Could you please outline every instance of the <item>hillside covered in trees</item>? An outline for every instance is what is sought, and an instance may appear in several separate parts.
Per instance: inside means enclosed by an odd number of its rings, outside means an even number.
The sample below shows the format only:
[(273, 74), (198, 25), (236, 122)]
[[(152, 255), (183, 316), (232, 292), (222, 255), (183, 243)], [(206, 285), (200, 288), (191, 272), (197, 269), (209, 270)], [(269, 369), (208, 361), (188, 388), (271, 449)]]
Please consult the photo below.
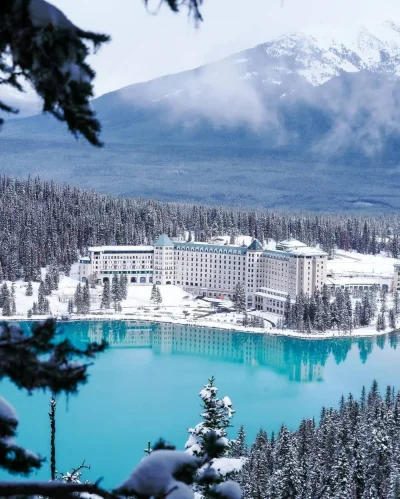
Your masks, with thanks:
[(84, 191), (67, 185), (59, 186), (52, 182), (43, 182), (38, 179), (18, 180), (3, 176), (0, 181), (0, 277), (12, 281), (22, 277), (27, 281), (39, 279), (40, 269), (46, 265), (56, 264), (65, 271), (89, 245), (116, 244), (137, 244), (152, 243), (160, 233), (176, 236), (191, 230), (197, 241), (206, 241), (210, 236), (222, 234), (245, 234), (262, 240), (273, 239), (277, 241), (294, 237), (310, 245), (319, 245), (331, 254), (335, 247), (346, 250), (353, 249), (359, 252), (375, 254), (383, 250), (396, 258), (399, 254), (400, 215), (395, 213), (367, 215), (297, 213), (238, 209), (187, 204), (168, 203), (150, 200), (120, 198)]

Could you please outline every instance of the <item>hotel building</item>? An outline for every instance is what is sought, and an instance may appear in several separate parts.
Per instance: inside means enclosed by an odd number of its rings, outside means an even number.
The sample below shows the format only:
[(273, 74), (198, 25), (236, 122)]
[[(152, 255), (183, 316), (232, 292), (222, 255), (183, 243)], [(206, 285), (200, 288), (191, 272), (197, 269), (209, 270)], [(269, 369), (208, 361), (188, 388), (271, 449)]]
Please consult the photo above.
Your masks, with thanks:
[(326, 278), (327, 254), (295, 240), (281, 242), (275, 250), (264, 249), (257, 240), (253, 240), (249, 246), (224, 245), (192, 242), (174, 242), (166, 235), (161, 235), (152, 246), (106, 246), (89, 248), (89, 257), (80, 258), (79, 276), (81, 280), (103, 282), (115, 275), (126, 275), (130, 285), (172, 284), (180, 286), (187, 291), (203, 296), (232, 298), (238, 283), (243, 283), (249, 307), (281, 314), (287, 294), (293, 299), (301, 292), (309, 295), (324, 285)]

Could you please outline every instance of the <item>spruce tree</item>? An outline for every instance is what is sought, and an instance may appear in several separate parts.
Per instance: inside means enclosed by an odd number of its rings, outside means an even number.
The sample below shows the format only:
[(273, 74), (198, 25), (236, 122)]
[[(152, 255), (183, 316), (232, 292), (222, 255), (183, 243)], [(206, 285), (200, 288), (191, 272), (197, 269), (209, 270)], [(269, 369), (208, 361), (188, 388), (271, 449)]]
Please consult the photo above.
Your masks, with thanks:
[(47, 273), (45, 277), (44, 286), (44, 294), (47, 296), (51, 295), (53, 284), (52, 280), (49, 274)]
[(159, 287), (156, 288), (155, 303), (158, 305), (156, 306), (160, 306), (162, 303), (162, 297), (161, 292), (159, 288)]
[(393, 304), (394, 312), (396, 316), (399, 314), (400, 308), (400, 299), (399, 294), (397, 290), (394, 290), (393, 295)]
[(395, 330), (396, 328), (396, 316), (393, 308), (392, 307), (389, 311), (389, 327), (391, 330)]
[(121, 300), (126, 300), (127, 298), (127, 290), (128, 282), (127, 277), (124, 273), (120, 278), (120, 290)]
[(91, 305), (90, 294), (89, 285), (87, 281), (83, 287), (82, 296), (82, 313), (87, 314), (90, 312), (90, 303)]
[(74, 304), (76, 308), (76, 313), (80, 314), (84, 313), (83, 296), (82, 288), (81, 283), (78, 283), (74, 296)]
[(238, 313), (245, 314), (247, 310), (246, 299), (245, 289), (243, 284), (240, 280), (235, 287), (234, 301), (235, 307), (238, 312)]
[(290, 329), (292, 326), (290, 322), (291, 314), (291, 302), (290, 295), (287, 295), (286, 298), (284, 306), (283, 323), (283, 324), (285, 327)]
[(32, 296), (33, 294), (33, 290), (32, 283), (33, 282), (29, 281), (26, 289), (26, 296)]
[(69, 299), (68, 302), (68, 307), (67, 309), (68, 313), (72, 314), (74, 309), (74, 301), (71, 299)]
[(157, 289), (155, 282), (152, 286), (151, 292), (150, 299), (151, 302), (156, 303)]
[(4, 301), (3, 306), (3, 316), (11, 316), (12, 314), (12, 308), (11, 297), (9, 296), (7, 296)]
[[(227, 429), (232, 426), (230, 421), (235, 412), (232, 407), (233, 406), (228, 396), (221, 399), (217, 397), (218, 389), (214, 384), (215, 378), (212, 376), (202, 390), (199, 395), (202, 400), (202, 414), (201, 412), (202, 421), (193, 428), (188, 429), (190, 436), (185, 445), (185, 449), (189, 452), (199, 457), (204, 457), (206, 450), (206, 444), (204, 438), (209, 431), (213, 431), (219, 438), (227, 438)], [(229, 450), (229, 445), (226, 445), (225, 453)]]
[(238, 429), (237, 439), (231, 441), (229, 453), (229, 456), (233, 458), (238, 458), (247, 457), (249, 450), (246, 441), (246, 436), (243, 424)]
[(121, 301), (121, 294), (120, 285), (118, 277), (119, 276), (115, 274), (112, 278), (111, 295), (112, 300), (114, 303), (114, 307), (116, 307), (117, 302)]
[[(214, 384), (215, 378), (211, 377), (199, 394), (202, 400), (203, 409), (201, 415), (202, 421), (193, 428), (188, 429), (190, 436), (185, 445), (186, 452), (197, 457), (204, 459), (208, 453), (215, 456), (206, 468), (201, 471), (206, 474), (208, 473), (213, 477), (214, 481), (221, 482), (225, 481), (230, 477), (225, 471), (226, 462), (220, 462), (220, 458), (228, 457), (230, 446), (230, 442), (227, 437), (227, 429), (232, 426), (230, 421), (235, 412), (228, 396), (220, 400), (217, 395), (218, 389)], [(207, 499), (215, 496), (212, 492), (208, 480), (194, 486), (194, 491)], [(231, 473), (235, 473), (236, 469), (232, 469)], [(240, 462), (237, 470), (242, 466)]]
[(111, 293), (109, 280), (108, 279), (104, 282), (103, 287), (103, 291), (101, 303), (101, 308), (104, 309), (109, 309), (111, 304)]

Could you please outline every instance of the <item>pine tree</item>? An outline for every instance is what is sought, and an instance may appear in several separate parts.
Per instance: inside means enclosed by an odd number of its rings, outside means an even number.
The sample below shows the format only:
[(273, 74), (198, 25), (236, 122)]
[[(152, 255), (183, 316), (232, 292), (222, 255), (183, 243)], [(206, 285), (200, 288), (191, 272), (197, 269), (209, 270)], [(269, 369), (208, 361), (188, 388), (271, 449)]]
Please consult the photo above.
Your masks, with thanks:
[[(221, 463), (220, 458), (227, 456), (231, 445), (227, 437), (227, 430), (231, 425), (230, 421), (235, 412), (228, 396), (220, 400), (217, 396), (218, 389), (214, 384), (215, 378), (211, 377), (199, 394), (202, 400), (203, 408), (201, 415), (202, 421), (193, 428), (188, 429), (190, 436), (185, 445), (186, 452), (195, 456), (203, 458), (208, 454), (215, 456), (203, 472), (209, 469), (210, 473), (214, 478), (214, 481), (221, 482), (228, 480), (230, 474), (226, 474), (224, 470), (221, 469), (221, 465), (226, 466), (225, 462)], [(195, 486), (194, 491), (207, 499), (213, 497), (209, 482), (206, 481)], [(241, 466), (240, 464), (237, 471)]]
[(90, 293), (89, 286), (88, 282), (86, 282), (83, 288), (82, 297), (82, 313), (87, 314), (90, 312), (90, 303), (91, 305), (90, 297)]
[(396, 328), (396, 315), (393, 308), (392, 307), (389, 311), (389, 327), (391, 330), (395, 330)]
[(74, 305), (74, 301), (71, 299), (69, 299), (68, 302), (68, 309), (67, 307), (68, 313), (72, 314), (73, 313)]
[(74, 296), (74, 304), (76, 308), (76, 313), (80, 314), (84, 313), (83, 294), (81, 283), (78, 283)]
[(44, 294), (47, 296), (51, 295), (53, 284), (52, 280), (49, 274), (48, 273), (45, 277), (44, 286)]
[(112, 278), (111, 295), (112, 300), (114, 303), (114, 307), (116, 307), (117, 302), (121, 301), (121, 294), (120, 285), (118, 277), (119, 276), (115, 274)]
[(11, 297), (11, 315), (14, 316), (16, 315), (16, 304), (15, 297)]
[(32, 306), (32, 315), (38, 315), (38, 306), (36, 302), (34, 302)]
[(101, 303), (101, 308), (104, 309), (109, 309), (111, 304), (111, 293), (109, 280), (108, 279), (104, 282), (103, 287), (103, 291)]
[(27, 316), (29, 318), (33, 317), (32, 316), (32, 309), (28, 309)]
[(127, 277), (124, 273), (120, 278), (120, 286), (121, 300), (126, 300), (127, 298), (127, 290), (128, 282)]
[(156, 303), (157, 289), (156, 284), (153, 284), (152, 287), (151, 291), (150, 300), (151, 302)]
[[(235, 412), (232, 407), (233, 406), (228, 396), (220, 400), (217, 395), (218, 389), (214, 384), (215, 378), (212, 376), (199, 394), (202, 401), (203, 409), (201, 415), (202, 421), (193, 428), (188, 429), (190, 436), (184, 447), (188, 452), (200, 457), (204, 456), (206, 451), (206, 447), (204, 438), (209, 431), (213, 431), (217, 437), (222, 439), (227, 437), (227, 430), (231, 425), (230, 421)], [(228, 452), (230, 445), (226, 444), (224, 454)]]
[(396, 316), (397, 316), (400, 310), (400, 299), (399, 294), (397, 290), (394, 290), (393, 294), (393, 298), (394, 312)]
[(288, 328), (291, 328), (292, 326), (290, 322), (291, 314), (291, 300), (289, 295), (287, 295), (286, 298), (284, 308), (283, 321), (283, 325)]
[(231, 441), (230, 449), (229, 452), (229, 456), (233, 458), (238, 458), (247, 457), (249, 450), (246, 441), (246, 436), (243, 424), (238, 429), (237, 439)]
[(161, 292), (158, 286), (156, 289), (155, 300), (155, 304), (156, 302), (157, 306), (160, 306), (162, 302), (162, 297)]
[(11, 316), (12, 314), (12, 310), (11, 297), (7, 295), (3, 303), (3, 316)]
[(33, 282), (29, 281), (26, 289), (26, 296), (32, 296), (33, 294), (33, 290), (32, 283)]
[(236, 286), (235, 288), (234, 301), (235, 307), (238, 312), (238, 313), (245, 314), (247, 310), (246, 298), (245, 289), (243, 283), (239, 281)]

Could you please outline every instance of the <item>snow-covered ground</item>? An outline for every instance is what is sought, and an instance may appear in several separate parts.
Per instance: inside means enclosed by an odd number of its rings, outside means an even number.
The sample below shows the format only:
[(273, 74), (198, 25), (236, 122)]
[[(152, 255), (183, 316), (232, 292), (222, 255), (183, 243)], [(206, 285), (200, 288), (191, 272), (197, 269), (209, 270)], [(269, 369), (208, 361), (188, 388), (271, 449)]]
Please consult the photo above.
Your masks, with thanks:
[(365, 255), (353, 251), (351, 252), (341, 250), (337, 250), (333, 260), (328, 260), (327, 269), (334, 273), (343, 273), (376, 274), (393, 275), (394, 270), (393, 265), (396, 263), (400, 263), (400, 260), (382, 255)]

